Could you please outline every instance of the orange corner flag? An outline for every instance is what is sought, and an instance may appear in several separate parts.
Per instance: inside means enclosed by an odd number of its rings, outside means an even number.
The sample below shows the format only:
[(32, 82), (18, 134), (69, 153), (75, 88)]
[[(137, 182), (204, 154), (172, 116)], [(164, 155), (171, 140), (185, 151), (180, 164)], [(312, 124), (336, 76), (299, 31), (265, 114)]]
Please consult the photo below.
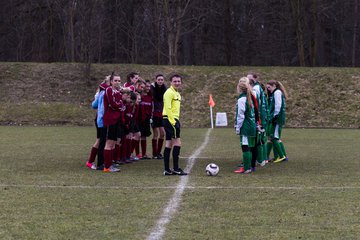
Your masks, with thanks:
[(209, 96), (209, 105), (210, 107), (214, 107), (215, 105), (215, 101), (214, 103), (211, 93)]

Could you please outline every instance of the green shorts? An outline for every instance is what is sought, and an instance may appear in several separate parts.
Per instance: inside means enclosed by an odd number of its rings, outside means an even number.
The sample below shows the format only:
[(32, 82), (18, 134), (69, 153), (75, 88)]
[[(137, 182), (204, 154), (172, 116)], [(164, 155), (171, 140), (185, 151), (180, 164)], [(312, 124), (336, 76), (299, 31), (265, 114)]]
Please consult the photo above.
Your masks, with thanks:
[(270, 124), (269, 127), (269, 136), (273, 139), (281, 139), (282, 127), (283, 126), (277, 125), (279, 124), (273, 125), (275, 124)]
[(256, 140), (256, 144), (258, 145), (262, 145), (266, 143), (267, 141), (267, 135), (265, 131), (263, 132), (257, 131), (256, 133), (257, 135)]
[(240, 142), (241, 146), (246, 145), (249, 147), (255, 147), (256, 139), (256, 137), (254, 136), (249, 136), (251, 137), (248, 136), (240, 135)]

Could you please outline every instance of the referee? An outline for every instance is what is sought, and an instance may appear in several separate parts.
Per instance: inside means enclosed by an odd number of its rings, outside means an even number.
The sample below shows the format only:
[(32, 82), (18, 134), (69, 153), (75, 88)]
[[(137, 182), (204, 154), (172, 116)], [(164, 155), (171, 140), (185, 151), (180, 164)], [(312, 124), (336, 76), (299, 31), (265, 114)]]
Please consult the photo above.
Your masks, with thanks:
[[(164, 152), (164, 175), (188, 175), (179, 166), (179, 156), (181, 147), (180, 130), (180, 123), (179, 118), (180, 114), (181, 98), (179, 91), (178, 91), (181, 85), (181, 76), (176, 74), (170, 77), (171, 84), (170, 88), (168, 88), (164, 94), (163, 99), (164, 103), (163, 110), (163, 124), (165, 129), (166, 135), (166, 142)], [(169, 165), (170, 155), (172, 148), (173, 166), (173, 170), (171, 170)]]

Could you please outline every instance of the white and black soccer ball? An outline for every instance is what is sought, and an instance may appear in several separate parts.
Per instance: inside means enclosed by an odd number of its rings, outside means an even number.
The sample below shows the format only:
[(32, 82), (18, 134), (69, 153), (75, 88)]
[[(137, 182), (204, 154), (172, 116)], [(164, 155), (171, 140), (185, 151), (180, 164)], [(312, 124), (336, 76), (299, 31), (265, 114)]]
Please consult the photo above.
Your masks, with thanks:
[(214, 163), (211, 163), (207, 165), (205, 171), (206, 169), (206, 174), (209, 176), (215, 176), (219, 173), (219, 169), (218, 165)]

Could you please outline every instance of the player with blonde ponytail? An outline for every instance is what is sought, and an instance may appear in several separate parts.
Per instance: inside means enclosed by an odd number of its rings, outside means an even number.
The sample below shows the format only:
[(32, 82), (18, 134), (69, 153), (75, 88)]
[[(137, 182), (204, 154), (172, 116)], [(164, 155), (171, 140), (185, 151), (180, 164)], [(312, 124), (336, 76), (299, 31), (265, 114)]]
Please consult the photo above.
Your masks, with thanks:
[(237, 92), (239, 95), (236, 106), (235, 130), (237, 135), (240, 135), (240, 144), (242, 149), (243, 155), (243, 162), (244, 166), (233, 172), (242, 173), (247, 174), (252, 172), (251, 168), (251, 164), (252, 158), (251, 148), (255, 147), (256, 133), (256, 125), (254, 105), (252, 98), (252, 90), (247, 77), (242, 77), (239, 81), (237, 88)]

